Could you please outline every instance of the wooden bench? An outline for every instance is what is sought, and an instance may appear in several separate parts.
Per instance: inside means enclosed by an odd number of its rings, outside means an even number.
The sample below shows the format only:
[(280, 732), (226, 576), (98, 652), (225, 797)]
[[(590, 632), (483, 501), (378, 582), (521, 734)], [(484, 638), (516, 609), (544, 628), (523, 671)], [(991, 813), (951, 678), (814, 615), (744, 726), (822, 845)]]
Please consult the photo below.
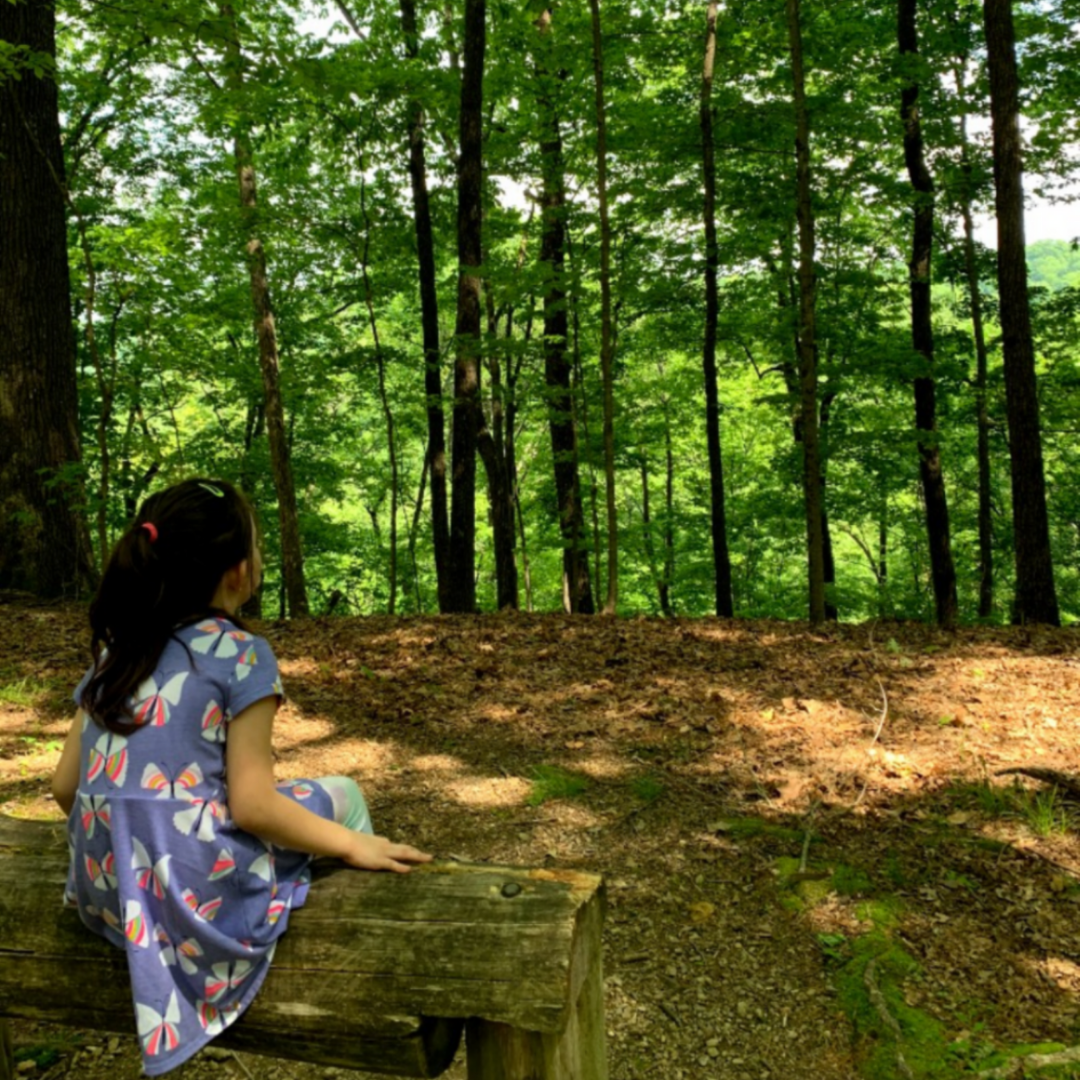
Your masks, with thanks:
[[(288, 932), (281, 939), (268, 978), (251, 1008), (214, 1044), (248, 1052), (402, 1076), (435, 1077), (451, 1065), (464, 1029), (469, 1080), (607, 1080), (601, 956), (603, 889), (601, 878), (585, 873), (438, 862), (405, 875), (360, 873), (336, 864), (315, 864), (315, 882), (306, 905), (292, 914)], [(0, 1080), (15, 1075), (7, 1017), (49, 1021), (70, 1027), (133, 1034), (134, 1023), (125, 955), (84, 928), (75, 912), (60, 903), (68, 861), (63, 825), (0, 817)]]

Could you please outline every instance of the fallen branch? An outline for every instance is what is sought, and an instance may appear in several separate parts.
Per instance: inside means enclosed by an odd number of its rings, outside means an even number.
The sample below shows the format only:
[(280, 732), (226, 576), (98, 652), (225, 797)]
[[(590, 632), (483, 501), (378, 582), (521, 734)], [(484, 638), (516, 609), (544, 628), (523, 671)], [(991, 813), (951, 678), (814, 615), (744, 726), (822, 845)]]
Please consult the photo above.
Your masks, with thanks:
[(1053, 1053), (1024, 1055), (1015, 1057), (1002, 1066), (981, 1072), (977, 1075), (984, 1080), (999, 1080), (1024, 1074), (1029, 1067), (1035, 1069), (1080, 1062), (1080, 1046)]
[(892, 1034), (897, 1043), (896, 1052), (897, 1064), (900, 1074), (908, 1080), (914, 1080), (914, 1075), (906, 1062), (899, 1044), (902, 1040), (902, 1033), (898, 1023), (888, 1010), (887, 1002), (876, 981), (877, 958), (873, 958), (867, 965), (864, 974), (864, 981), (871, 1000), (883, 1022)]
[(1058, 771), (1044, 768), (1015, 767), (996, 771), (994, 775), (998, 776), (1009, 775), (1023, 775), (1058, 787), (1069, 794), (1073, 798), (1080, 801), (1080, 779)]

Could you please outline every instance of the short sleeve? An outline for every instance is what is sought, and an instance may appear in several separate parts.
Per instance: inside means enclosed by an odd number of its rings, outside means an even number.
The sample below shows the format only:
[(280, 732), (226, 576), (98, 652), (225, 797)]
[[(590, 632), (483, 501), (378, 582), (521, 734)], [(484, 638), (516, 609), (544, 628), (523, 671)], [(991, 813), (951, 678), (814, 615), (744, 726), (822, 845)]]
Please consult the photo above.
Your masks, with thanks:
[(269, 643), (263, 637), (251, 636), (242, 642), (226, 689), (226, 715), (229, 720), (238, 715), (249, 706), (267, 697), (282, 699), (284, 695), (277, 662)]

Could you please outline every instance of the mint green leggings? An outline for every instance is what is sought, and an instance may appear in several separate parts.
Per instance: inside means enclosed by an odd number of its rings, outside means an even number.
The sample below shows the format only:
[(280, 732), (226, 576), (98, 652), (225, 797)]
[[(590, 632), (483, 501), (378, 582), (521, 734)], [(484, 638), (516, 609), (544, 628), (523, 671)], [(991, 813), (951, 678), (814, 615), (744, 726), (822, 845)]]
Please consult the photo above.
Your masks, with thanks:
[(341, 776), (327, 776), (314, 779), (329, 795), (333, 805), (335, 821), (354, 831), (372, 834), (373, 830), (369, 810), (359, 785), (349, 777)]

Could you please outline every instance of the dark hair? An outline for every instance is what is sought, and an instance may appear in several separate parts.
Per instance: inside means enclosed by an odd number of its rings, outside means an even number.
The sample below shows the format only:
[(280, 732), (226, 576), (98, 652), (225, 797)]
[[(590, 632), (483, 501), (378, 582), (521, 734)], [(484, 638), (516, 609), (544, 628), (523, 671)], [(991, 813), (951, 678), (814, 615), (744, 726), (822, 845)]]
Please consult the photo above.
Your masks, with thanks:
[(225, 571), (254, 556), (255, 538), (253, 511), (246, 497), (228, 482), (193, 477), (146, 498), (132, 524), (115, 545), (90, 610), (94, 671), (79, 700), (84, 711), (103, 727), (123, 734), (134, 730), (131, 696), (152, 672), (175, 629), (214, 613), (212, 599)]

